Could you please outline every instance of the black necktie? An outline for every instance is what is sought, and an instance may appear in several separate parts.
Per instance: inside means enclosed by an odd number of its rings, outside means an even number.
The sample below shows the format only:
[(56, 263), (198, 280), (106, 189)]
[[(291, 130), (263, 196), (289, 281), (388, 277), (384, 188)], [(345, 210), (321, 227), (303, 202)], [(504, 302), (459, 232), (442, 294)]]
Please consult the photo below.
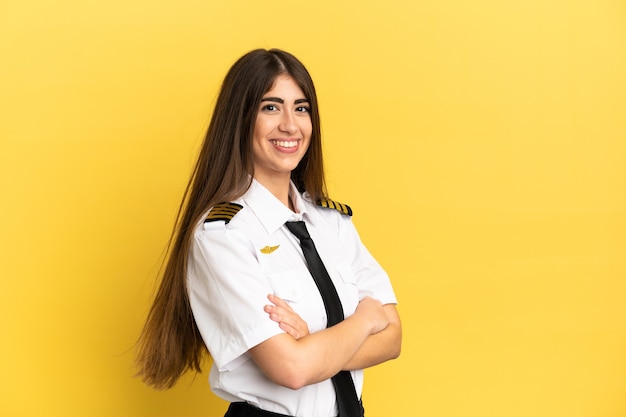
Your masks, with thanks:
[[(324, 303), (327, 316), (327, 327), (330, 327), (340, 322), (344, 319), (343, 308), (335, 287), (319, 255), (303, 221), (285, 223), (287, 227), (299, 240), (302, 250), (310, 272), (321, 294)], [(357, 417), (361, 416), (361, 406), (359, 402), (351, 375), (349, 371), (340, 371), (338, 374), (331, 378), (335, 388), (339, 413), (339, 417)]]

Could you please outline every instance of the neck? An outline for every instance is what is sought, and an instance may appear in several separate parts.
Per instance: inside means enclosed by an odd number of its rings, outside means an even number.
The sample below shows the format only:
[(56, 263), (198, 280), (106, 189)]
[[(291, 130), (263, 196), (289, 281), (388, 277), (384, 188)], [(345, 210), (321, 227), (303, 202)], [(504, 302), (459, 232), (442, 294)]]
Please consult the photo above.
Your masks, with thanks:
[(262, 178), (255, 176), (255, 180), (265, 187), (269, 191), (280, 201), (286, 206), (292, 210), (295, 210), (289, 198), (290, 182), (290, 176), (282, 177), (278, 177), (274, 176), (270, 177), (262, 177)]

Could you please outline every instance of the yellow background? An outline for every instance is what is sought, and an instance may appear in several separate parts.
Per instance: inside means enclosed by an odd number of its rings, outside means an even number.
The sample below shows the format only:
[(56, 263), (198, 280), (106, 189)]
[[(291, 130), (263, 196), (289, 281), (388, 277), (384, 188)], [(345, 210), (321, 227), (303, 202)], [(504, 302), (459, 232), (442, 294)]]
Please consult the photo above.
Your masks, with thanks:
[(316, 1), (312, 2), (87, 0), (41, 1), (2, 0), (0, 7), (0, 321), (0, 415), (5, 416), (111, 416), (222, 416), (226, 404), (210, 394), (205, 375), (187, 376), (170, 392), (154, 392), (132, 377), (133, 346), (151, 300), (163, 250), (220, 83), (228, 67), (242, 54), (255, 47), (279, 47), (293, 52), (307, 65), (319, 89), (331, 197), (351, 205), (364, 241), (389, 272), (398, 295), (405, 335), (401, 359), (367, 371), (365, 399), (368, 416), (624, 417), (626, 409), (626, 3), (615, 0), (460, 0)]

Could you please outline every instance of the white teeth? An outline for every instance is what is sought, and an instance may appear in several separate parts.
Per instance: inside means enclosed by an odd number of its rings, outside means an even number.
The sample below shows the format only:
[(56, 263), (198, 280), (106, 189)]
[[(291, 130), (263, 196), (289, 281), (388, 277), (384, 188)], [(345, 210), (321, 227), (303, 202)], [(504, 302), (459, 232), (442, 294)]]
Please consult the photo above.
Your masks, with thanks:
[(278, 146), (286, 148), (291, 148), (297, 146), (297, 141), (286, 141), (272, 140), (272, 143)]

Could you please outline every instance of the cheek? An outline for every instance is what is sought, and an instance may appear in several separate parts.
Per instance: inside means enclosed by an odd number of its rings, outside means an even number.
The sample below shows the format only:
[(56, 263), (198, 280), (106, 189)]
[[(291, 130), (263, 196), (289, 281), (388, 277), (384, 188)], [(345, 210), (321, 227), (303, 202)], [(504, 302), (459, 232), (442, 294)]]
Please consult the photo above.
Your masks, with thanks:
[(252, 139), (254, 147), (262, 147), (268, 134), (268, 128), (266, 124), (261, 120), (256, 121), (254, 129)]
[(311, 134), (309, 131), (309, 133), (306, 137), (304, 149), (304, 153), (308, 152), (308, 150), (311, 146)]
[(252, 146), (253, 158), (256, 160), (263, 151), (263, 144), (264, 144), (262, 127), (257, 124), (256, 123), (252, 138)]
[(306, 137), (310, 140), (312, 133), (312, 124), (310, 120), (306, 121), (308, 122), (303, 123), (302, 130), (303, 133), (305, 137)]
[(257, 119), (254, 126), (253, 137), (253, 141), (256, 142), (263, 136), (263, 125), (262, 121), (258, 117)]

